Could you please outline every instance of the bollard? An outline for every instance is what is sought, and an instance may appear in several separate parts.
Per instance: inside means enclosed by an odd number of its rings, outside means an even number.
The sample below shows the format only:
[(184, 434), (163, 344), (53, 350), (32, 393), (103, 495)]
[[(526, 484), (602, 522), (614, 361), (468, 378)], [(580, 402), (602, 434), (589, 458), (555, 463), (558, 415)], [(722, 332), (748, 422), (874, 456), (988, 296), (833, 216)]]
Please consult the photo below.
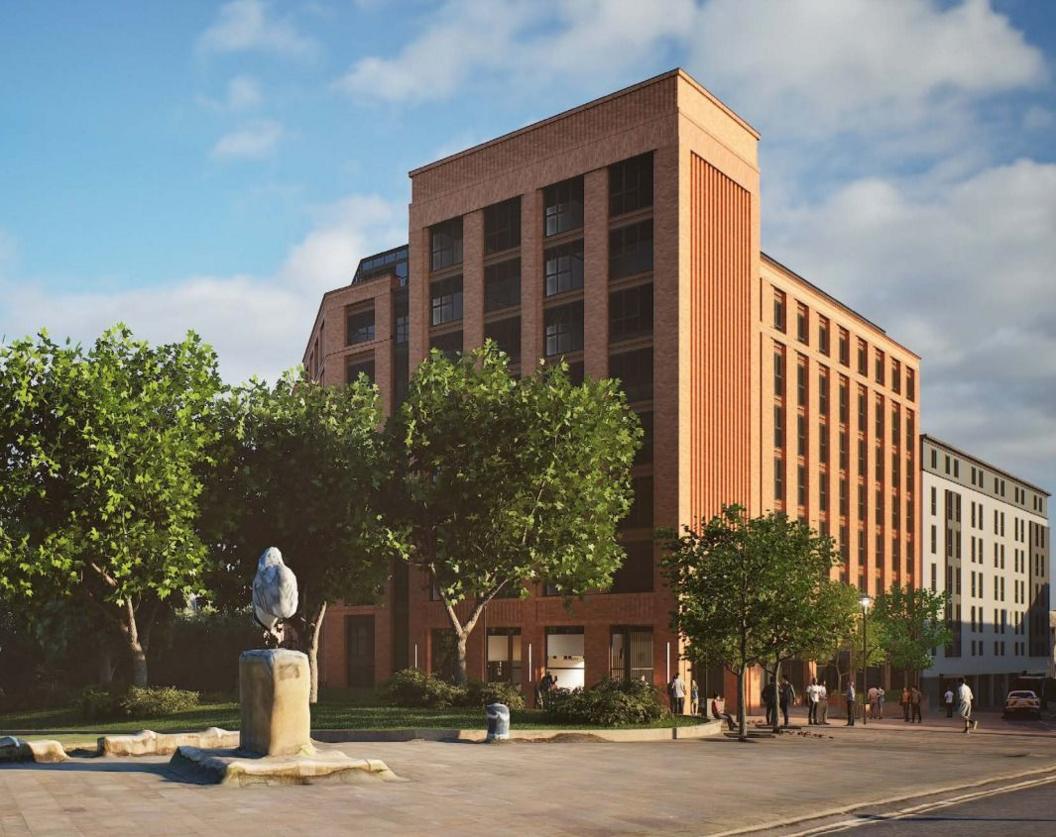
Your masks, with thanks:
[(509, 740), (510, 712), (508, 707), (501, 703), (491, 703), (486, 708), (487, 730), (486, 742)]

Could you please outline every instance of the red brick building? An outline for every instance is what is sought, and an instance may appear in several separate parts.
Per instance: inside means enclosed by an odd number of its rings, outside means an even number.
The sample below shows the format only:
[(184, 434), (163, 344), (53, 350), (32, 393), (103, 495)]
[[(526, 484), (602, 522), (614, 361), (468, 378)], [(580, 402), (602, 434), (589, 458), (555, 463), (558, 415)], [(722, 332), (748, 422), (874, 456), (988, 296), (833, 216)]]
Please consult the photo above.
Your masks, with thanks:
[[(403, 398), (411, 372), (432, 347), (455, 353), (493, 338), (524, 369), (564, 356), (576, 375), (619, 377), (648, 434), (634, 474), (636, 506), (621, 528), (628, 558), (609, 592), (588, 595), (568, 610), (542, 587), (531, 598), (493, 600), (469, 644), (470, 676), (514, 680), (526, 691), (549, 668), (564, 686), (593, 682), (607, 675), (645, 677), (659, 684), (686, 665), (668, 621), (674, 602), (658, 571), (652, 529), (696, 521), (735, 501), (755, 512), (780, 508), (835, 536), (846, 559), (846, 578), (869, 592), (919, 578), (917, 465), (919, 358), (875, 325), (760, 251), (758, 133), (685, 73), (678, 69), (412, 171), (408, 245), (364, 260), (350, 284), (324, 294), (303, 360), (313, 377), (337, 386), (365, 371), (378, 383), (387, 413)], [(398, 567), (382, 605), (332, 608), (326, 621), (320, 665), (322, 682), (331, 686), (370, 684), (409, 664), (440, 672), (451, 663), (448, 624), (440, 602), (431, 599), (429, 579)], [(720, 671), (693, 673), (702, 689), (725, 689)]]

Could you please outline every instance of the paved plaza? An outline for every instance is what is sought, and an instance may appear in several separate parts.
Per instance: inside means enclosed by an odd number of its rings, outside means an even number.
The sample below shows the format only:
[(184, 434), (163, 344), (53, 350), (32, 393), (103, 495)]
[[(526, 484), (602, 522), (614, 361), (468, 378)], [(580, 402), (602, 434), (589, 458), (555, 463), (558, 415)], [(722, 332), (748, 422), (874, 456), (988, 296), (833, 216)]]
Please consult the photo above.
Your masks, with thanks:
[(814, 817), (844, 807), (907, 797), (924, 792), (1056, 768), (1056, 737), (1045, 723), (1010, 724), (984, 717), (983, 732), (965, 737), (943, 718), (913, 729), (899, 720), (847, 728), (840, 721), (829, 727), (807, 728), (745, 744), (724, 738), (629, 744), (586, 742), (485, 744), (425, 742), (333, 744), (353, 756), (383, 759), (404, 781), (396, 783), (235, 788), (187, 784), (167, 772), (167, 758), (77, 759), (58, 766), (13, 765), (0, 767), (0, 835), (203, 834), (214, 835), (304, 835), (528, 832), (539, 834), (712, 833)]

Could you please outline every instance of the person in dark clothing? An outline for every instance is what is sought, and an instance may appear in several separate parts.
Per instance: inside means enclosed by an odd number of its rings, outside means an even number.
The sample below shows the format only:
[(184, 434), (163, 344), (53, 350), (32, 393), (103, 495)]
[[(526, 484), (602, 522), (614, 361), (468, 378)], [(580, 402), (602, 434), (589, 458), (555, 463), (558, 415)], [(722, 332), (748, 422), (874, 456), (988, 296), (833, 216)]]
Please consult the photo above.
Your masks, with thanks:
[(922, 723), (921, 705), (922, 699), (922, 693), (918, 688), (914, 687), (911, 690), (911, 698), (912, 720), (911, 722)]
[(762, 697), (766, 710), (766, 721), (767, 725), (772, 725), (776, 724), (777, 703), (777, 691), (774, 678), (772, 676), (762, 692)]
[(785, 728), (789, 727), (789, 719), (788, 712), (790, 704), (793, 704), (795, 700), (795, 694), (794, 689), (787, 676), (783, 676), (779, 691), (780, 701), (780, 707), (783, 718), (783, 725)]
[(711, 714), (717, 720), (725, 720), (730, 731), (736, 729), (736, 724), (732, 715), (725, 710), (725, 701), (718, 693), (714, 693), (711, 702)]

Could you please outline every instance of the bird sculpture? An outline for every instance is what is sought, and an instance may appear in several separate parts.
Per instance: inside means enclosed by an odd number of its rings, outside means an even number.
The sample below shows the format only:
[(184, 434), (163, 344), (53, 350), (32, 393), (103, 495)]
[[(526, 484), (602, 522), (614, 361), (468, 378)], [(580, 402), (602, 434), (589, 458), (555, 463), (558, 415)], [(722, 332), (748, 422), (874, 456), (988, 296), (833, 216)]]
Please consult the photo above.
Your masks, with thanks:
[(252, 585), (252, 601), (255, 621), (264, 629), (266, 642), (269, 646), (281, 644), (283, 637), (283, 623), (295, 615), (298, 605), (298, 593), (296, 576), (284, 563), (280, 549), (273, 547), (268, 547), (258, 560), (258, 569)]

